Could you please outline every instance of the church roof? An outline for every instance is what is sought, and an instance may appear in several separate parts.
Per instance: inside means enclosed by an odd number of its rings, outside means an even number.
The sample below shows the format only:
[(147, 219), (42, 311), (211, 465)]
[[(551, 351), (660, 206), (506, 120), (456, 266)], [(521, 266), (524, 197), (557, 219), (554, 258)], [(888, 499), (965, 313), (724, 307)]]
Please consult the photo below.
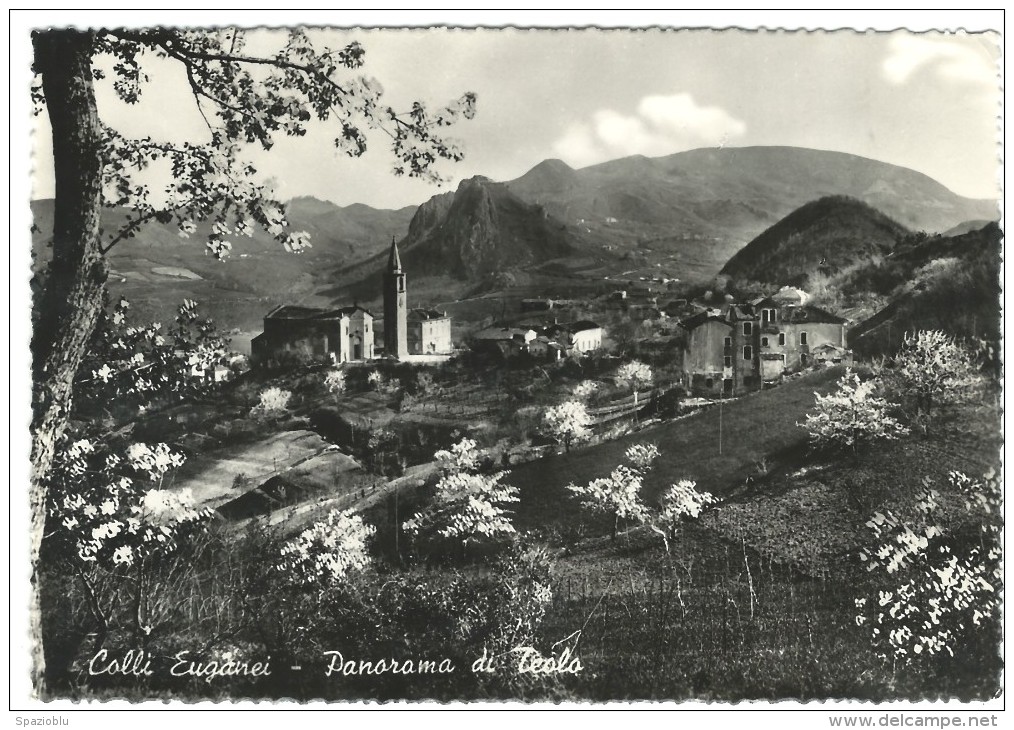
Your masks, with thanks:
[(388, 270), (392, 272), (402, 270), (402, 266), (396, 241), (394, 237), (392, 237), (392, 242), (389, 257), (388, 266)]

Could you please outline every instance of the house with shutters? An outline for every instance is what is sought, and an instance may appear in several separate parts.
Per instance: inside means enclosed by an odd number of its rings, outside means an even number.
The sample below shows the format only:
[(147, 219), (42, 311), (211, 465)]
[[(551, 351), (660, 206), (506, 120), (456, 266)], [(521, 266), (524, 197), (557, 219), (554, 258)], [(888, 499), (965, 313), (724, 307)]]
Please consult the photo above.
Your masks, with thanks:
[(743, 304), (730, 303), (702, 311), (680, 322), (686, 333), (682, 367), (683, 385), (688, 391), (704, 395), (738, 395), (779, 381), (784, 376), (821, 363), (851, 362), (846, 339), (846, 320), (821, 308), (809, 305), (787, 304), (779, 299), (766, 297)]

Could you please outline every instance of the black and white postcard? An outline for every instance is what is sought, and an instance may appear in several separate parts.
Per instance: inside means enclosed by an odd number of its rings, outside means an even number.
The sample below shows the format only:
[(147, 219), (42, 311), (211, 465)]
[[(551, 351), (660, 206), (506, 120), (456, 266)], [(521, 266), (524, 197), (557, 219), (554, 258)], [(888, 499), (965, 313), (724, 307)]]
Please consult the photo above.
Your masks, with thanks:
[(1003, 694), (1003, 552), (1001, 222), (1002, 33), (998, 30), (785, 30), (667, 22), (619, 28), (401, 24), (392, 13), (374, 23), (343, 23), (337, 10), (325, 23), (204, 19), (74, 21), (36, 15), (20, 41), (29, 51), (10, 91), (29, 107), (33, 174), (13, 190), (12, 207), (31, 209), (31, 227), (11, 229), (30, 306), (10, 307), (31, 333), (11, 346), (27, 367), (11, 431), (25, 432), (24, 477), (9, 488), (26, 519), (10, 526), (12, 539), (31, 543), (11, 580), (24, 583), (25, 636), (12, 636), (36, 699), (89, 707), (252, 701), (267, 709), (311, 703), (484, 703), (595, 707), (618, 701), (735, 708), (837, 701), (891, 726), (894, 703), (951, 700), (964, 727), (989, 721)]

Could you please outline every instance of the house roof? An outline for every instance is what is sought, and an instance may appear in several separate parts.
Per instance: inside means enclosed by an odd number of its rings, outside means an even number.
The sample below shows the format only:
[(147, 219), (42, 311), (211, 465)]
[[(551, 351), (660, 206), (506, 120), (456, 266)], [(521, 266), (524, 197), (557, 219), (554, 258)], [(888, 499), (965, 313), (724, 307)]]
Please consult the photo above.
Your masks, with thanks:
[(716, 310), (705, 310), (694, 315), (680, 322), (680, 326), (687, 330), (691, 330), (704, 324), (709, 321), (716, 321), (731, 327), (724, 314)]
[(580, 320), (570, 325), (564, 326), (572, 332), (579, 332), (597, 329), (602, 327), (598, 324), (589, 320)]
[(526, 337), (528, 333), (534, 330), (522, 328), (490, 327), (475, 333), (472, 338), (479, 340), (490, 340), (494, 341), (503, 340), (510, 340), (517, 336)]
[(787, 307), (783, 307), (780, 314), (780, 320), (783, 322), (794, 323), (817, 323), (844, 324), (847, 320), (823, 309), (810, 305), (802, 305), (804, 306)]
[(432, 309), (420, 308), (410, 309), (407, 315), (408, 320), (423, 321), (434, 320), (448, 318), (448, 314)]
[(344, 307), (337, 310), (336, 311), (345, 316), (350, 316), (354, 315), (358, 310), (372, 317), (372, 313), (368, 310), (356, 304), (350, 306)]

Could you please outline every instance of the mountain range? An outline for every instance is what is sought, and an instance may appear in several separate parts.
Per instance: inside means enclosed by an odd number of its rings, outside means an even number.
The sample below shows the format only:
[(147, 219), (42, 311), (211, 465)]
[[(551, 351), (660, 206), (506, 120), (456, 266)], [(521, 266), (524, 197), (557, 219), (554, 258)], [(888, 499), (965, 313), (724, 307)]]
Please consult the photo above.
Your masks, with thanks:
[[(871, 250), (884, 249), (886, 240), (907, 230), (937, 232), (998, 218), (996, 202), (960, 197), (925, 175), (904, 168), (848, 154), (790, 147), (698, 149), (658, 158), (634, 156), (575, 170), (559, 160), (545, 160), (514, 181), (496, 182), (480, 176), (462, 181), (454, 191), (440, 193), (417, 207), (381, 211), (364, 205), (339, 206), (309, 197), (294, 198), (287, 206), (291, 229), (310, 232), (313, 247), (299, 256), (286, 253), (264, 232), (235, 241), (232, 259), (223, 263), (207, 255), (201, 242), (204, 226), (186, 242), (172, 226), (155, 223), (111, 251), (112, 285), (144, 301), (153, 315), (159, 314), (161, 300), (178, 302), (181, 296), (213, 301), (225, 323), (252, 327), (262, 309), (280, 301), (322, 304), (377, 301), (385, 250), (396, 237), (416, 289), (427, 280), (446, 300), (505, 273), (545, 269), (548, 263), (579, 261), (601, 279), (637, 267), (669, 267), (671, 278), (702, 281), (715, 276), (743, 247), (797, 209), (825, 196), (849, 196), (852, 206), (873, 206), (881, 217), (858, 215), (873, 227), (855, 232)], [(33, 202), (38, 232), (33, 237), (38, 260), (44, 262), (53, 201)], [(126, 212), (111, 210), (104, 213), (103, 228), (116, 230)], [(820, 209), (808, 208), (797, 215), (814, 218), (807, 230), (819, 225)], [(841, 252), (849, 249), (847, 236), (834, 239)]]
[(566, 254), (594, 255), (608, 260), (646, 247), (658, 254), (678, 254), (694, 264), (690, 276), (711, 277), (746, 244), (795, 209), (825, 196), (846, 196), (876, 209), (902, 229), (940, 232), (971, 220), (997, 218), (996, 202), (960, 197), (929, 177), (909, 169), (848, 154), (790, 147), (750, 147), (694, 150), (657, 158), (632, 156), (576, 170), (559, 160), (544, 160), (518, 179), (499, 184), (480, 176), (463, 182), (455, 193), (436, 195), (420, 207), (403, 242), (425, 274), (439, 271), (454, 278), (475, 279), (503, 269), (522, 268)]

